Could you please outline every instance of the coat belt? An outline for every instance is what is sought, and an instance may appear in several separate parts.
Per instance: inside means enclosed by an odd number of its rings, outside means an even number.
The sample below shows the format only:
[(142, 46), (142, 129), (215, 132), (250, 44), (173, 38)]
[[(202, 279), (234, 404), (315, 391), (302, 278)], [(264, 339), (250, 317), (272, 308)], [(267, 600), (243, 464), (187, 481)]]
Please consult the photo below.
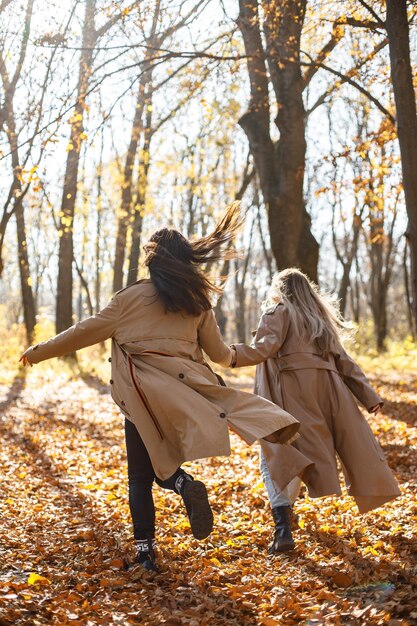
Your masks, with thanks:
[(331, 360), (327, 360), (320, 356), (312, 353), (292, 353), (294, 354), (283, 355), (279, 355), (276, 357), (276, 361), (279, 371), (290, 371), (306, 369), (321, 369), (331, 371), (338, 372), (332, 356)]

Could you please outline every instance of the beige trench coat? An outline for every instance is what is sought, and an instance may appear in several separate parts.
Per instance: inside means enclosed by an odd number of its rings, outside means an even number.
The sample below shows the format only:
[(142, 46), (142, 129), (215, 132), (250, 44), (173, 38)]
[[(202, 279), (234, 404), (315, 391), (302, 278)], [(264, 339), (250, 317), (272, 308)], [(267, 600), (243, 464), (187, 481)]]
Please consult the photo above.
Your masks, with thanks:
[(300, 454), (315, 463), (299, 474), (307, 486), (311, 498), (341, 493), (338, 475), (336, 454), (341, 460), (348, 491), (355, 499), (362, 514), (400, 495), (398, 485), (366, 420), (360, 412), (353, 395), (369, 410), (382, 401), (371, 386), (364, 373), (342, 348), (338, 354), (324, 358), (314, 344), (300, 341), (293, 331), (286, 305), (280, 304), (271, 308), (262, 316), (252, 346), (237, 344), (237, 366), (257, 364), (256, 373), (255, 392), (272, 401), (295, 416), (301, 422), (300, 437), (290, 446), (271, 447), (266, 441), (261, 443), (272, 479), (279, 490), (287, 485), (293, 472), (294, 465), (300, 461)]
[[(134, 423), (148, 450), (155, 473), (162, 480), (170, 477), (183, 462), (211, 456), (230, 455), (229, 426), (249, 444), (274, 433), (273, 439), (282, 443), (293, 440), (299, 428), (298, 422), (285, 411), (268, 401), (251, 394), (224, 387), (204, 360), (202, 349), (214, 362), (226, 365), (230, 364), (231, 350), (223, 341), (212, 310), (195, 317), (174, 313), (165, 313), (151, 281), (145, 279), (117, 293), (106, 307), (95, 315), (78, 323), (50, 340), (30, 348), (25, 354), (31, 363), (64, 355), (112, 337), (111, 378), (111, 393), (114, 400), (126, 417)], [(293, 477), (298, 473), (295, 467)]]

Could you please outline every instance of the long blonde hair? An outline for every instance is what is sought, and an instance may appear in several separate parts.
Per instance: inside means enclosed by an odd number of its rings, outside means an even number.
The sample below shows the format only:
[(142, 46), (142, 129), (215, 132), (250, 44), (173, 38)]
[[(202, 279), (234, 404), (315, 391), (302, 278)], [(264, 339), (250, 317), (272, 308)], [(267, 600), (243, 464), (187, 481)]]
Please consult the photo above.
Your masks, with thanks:
[(264, 310), (270, 306), (281, 302), (287, 306), (291, 320), (300, 339), (315, 342), (321, 351), (325, 353), (337, 353), (343, 341), (352, 335), (353, 327), (343, 319), (339, 311), (336, 299), (329, 294), (320, 293), (318, 287), (302, 272), (296, 268), (288, 268), (275, 274), (266, 300), (263, 304)]

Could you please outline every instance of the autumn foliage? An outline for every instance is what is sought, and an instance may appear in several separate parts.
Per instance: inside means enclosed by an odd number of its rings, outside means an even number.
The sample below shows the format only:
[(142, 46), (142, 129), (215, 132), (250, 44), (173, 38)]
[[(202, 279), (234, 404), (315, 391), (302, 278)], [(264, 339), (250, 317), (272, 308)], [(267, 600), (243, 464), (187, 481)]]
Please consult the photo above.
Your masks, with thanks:
[[(372, 514), (360, 517), (350, 498), (311, 500), (305, 496), (297, 502), (296, 552), (283, 556), (268, 557), (267, 550), (272, 528), (271, 517), (258, 469), (258, 453), (233, 436), (233, 456), (191, 463), (191, 471), (206, 481), (215, 515), (215, 532), (202, 543), (192, 537), (180, 498), (155, 486), (160, 574), (145, 572), (141, 566), (132, 564), (134, 556), (126, 491), (127, 481), (122, 421), (109, 396), (107, 386), (94, 376), (76, 373), (56, 364), (37, 366), (24, 378), (19, 374), (10, 385), (2, 385), (1, 449), (0, 458), (2, 474), (0, 612), (0, 626), (57, 624), (74, 626), (159, 624), (200, 626), (204, 625), (383, 624), (409, 626), (417, 622), (417, 540), (416, 445), (417, 395), (412, 375), (387, 370), (373, 381), (386, 402), (383, 413), (370, 421), (401, 484), (403, 497)], [(248, 370), (229, 381), (246, 389), (251, 388), (252, 370)]]

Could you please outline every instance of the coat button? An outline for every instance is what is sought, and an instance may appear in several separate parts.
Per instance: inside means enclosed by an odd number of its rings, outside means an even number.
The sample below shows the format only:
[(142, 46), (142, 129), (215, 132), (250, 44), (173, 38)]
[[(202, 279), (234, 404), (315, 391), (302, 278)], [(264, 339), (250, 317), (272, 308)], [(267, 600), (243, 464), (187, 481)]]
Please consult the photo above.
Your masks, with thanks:
[(114, 382), (111, 378), (109, 382), (111, 383), (109, 384), (113, 384), (113, 382)]
[(178, 375), (180, 379), (184, 379), (184, 375), (185, 374), (181, 373)]
[(226, 413), (222, 412), (223, 413), (220, 413), (219, 417), (222, 418), (226, 418)]
[(108, 362), (111, 362), (112, 360), (110, 356), (108, 359)]

